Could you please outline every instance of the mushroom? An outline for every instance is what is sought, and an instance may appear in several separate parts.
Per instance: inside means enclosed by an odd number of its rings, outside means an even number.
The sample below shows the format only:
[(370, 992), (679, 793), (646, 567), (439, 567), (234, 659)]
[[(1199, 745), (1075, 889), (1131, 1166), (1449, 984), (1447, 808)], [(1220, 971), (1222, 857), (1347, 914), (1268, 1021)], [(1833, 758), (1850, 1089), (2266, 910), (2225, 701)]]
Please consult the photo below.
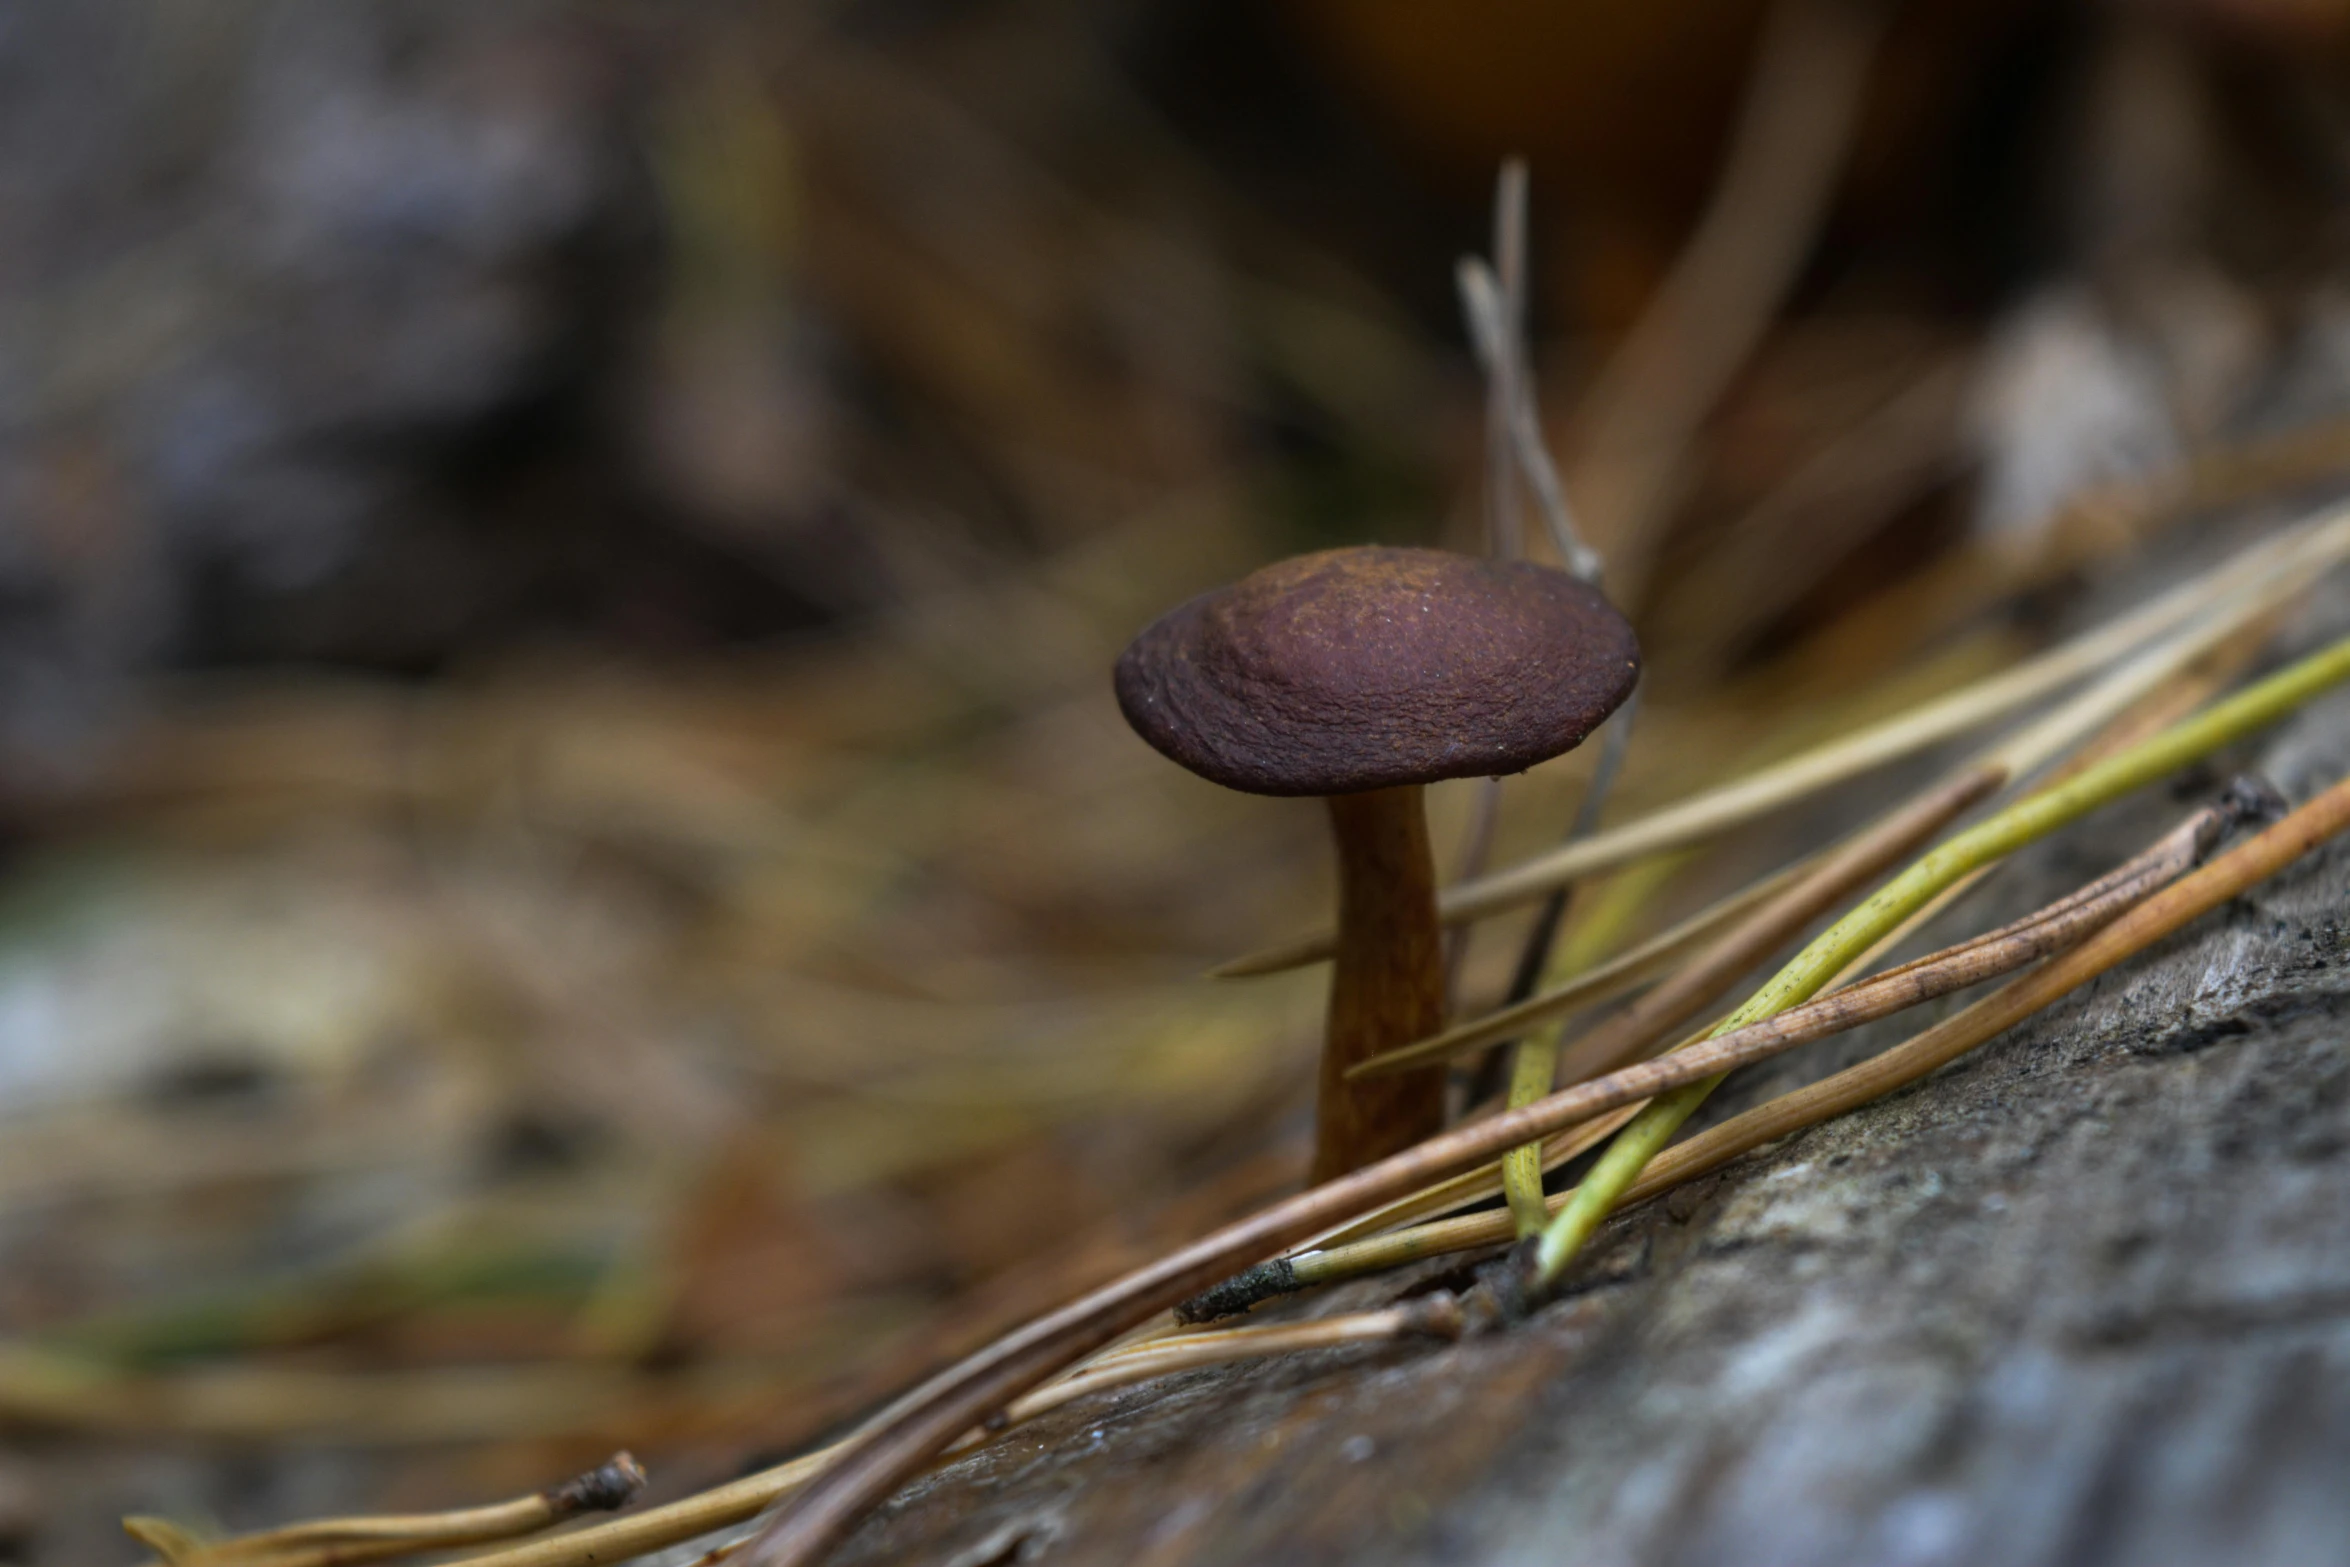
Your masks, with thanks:
[(1311, 1181), (1324, 1181), (1405, 1148), (1441, 1128), (1442, 1067), (1347, 1081), (1350, 1065), (1435, 1033), (1443, 1026), (1444, 986), (1435, 881), (1422, 798), (1428, 782), (1517, 772), (1575, 747), (1631, 692), (1639, 670), (1633, 630), (1597, 589), (1556, 568), (1426, 549), (1358, 546), (1293, 557), (1183, 604), (1143, 631), (1119, 658), (1114, 684), (1131, 727), (1168, 758), (1215, 782), (1255, 794), (1326, 797), (1337, 845), (1339, 932), (1320, 1075)]

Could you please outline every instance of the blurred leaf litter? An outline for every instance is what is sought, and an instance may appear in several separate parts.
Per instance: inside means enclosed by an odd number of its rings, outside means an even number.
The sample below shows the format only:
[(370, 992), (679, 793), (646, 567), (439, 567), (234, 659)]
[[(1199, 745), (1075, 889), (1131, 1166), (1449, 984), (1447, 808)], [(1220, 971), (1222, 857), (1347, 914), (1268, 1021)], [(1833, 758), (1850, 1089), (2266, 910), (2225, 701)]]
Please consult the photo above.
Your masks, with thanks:
[[(28, 520), (4, 541), (0, 793), (17, 841), (0, 936), (0, 1419), (105, 1434), (106, 1449), (10, 1448), (0, 1474), (42, 1477), (42, 1551), (87, 1560), (116, 1511), (305, 1513), (527, 1489), (629, 1441), (668, 1493), (816, 1432), (991, 1328), (1294, 1179), (1319, 981), (1200, 984), (1207, 963), (1312, 921), (1325, 879), (1311, 811), (1228, 796), (1158, 764), (1116, 719), (1105, 671), (1132, 629), (1172, 602), (1286, 550), (1376, 536), (1475, 543), (1476, 383), (1445, 293), (1452, 253), (1478, 245), (1495, 138), (1451, 113), (1450, 57), (1390, 47), (1405, 14), (1116, 7), (713, 9), (683, 20), (617, 4), (502, 9), (333, 2), (192, 12), (37, 6), (7, 49), (22, 80), (0, 155), (29, 220), (0, 252), (0, 484)], [(1918, 237), (1883, 163), (1905, 141), (1870, 140), (1800, 273), (1714, 389), (1650, 537), (1642, 617), (1655, 696), (1618, 798), (1632, 811), (1981, 673), (2030, 644), (2040, 609), (2143, 530), (2230, 494), (2165, 478), (2344, 405), (2324, 243), (2262, 268), (2201, 239), (2244, 187), (2148, 173), (2159, 218), (2077, 237), (2012, 309)], [(1535, 135), (1538, 324), (1558, 445), (1589, 428), (1575, 401), (1703, 202), (1756, 15), (1688, 54), (1689, 125), (1656, 94), (1630, 136)], [(2184, 136), (2223, 167), (2242, 155), (2201, 78), (2120, 22), (2084, 51), (2107, 102), (2197, 105)], [(257, 1500), (158, 1455), (160, 1434), (399, 1445), (402, 1459), (271, 1466), (301, 1497)], [(1834, 827), (1812, 815), (1726, 844), (1658, 900), (1658, 925)], [(1556, 839), (1585, 758), (1511, 784), (1496, 862)], [(2043, 461), (2047, 399), (2115, 408), (2116, 461)], [(1962, 101), (2016, 42), (1988, 11), (1929, 99)], [(1613, 142), (1674, 164), (1662, 211), (1624, 171), (1575, 172)], [(1926, 6), (1885, 41), (1883, 73), (1914, 80), (1945, 16)], [(1468, 995), (1498, 992), (1513, 942), (1481, 941)], [(2322, 482), (2344, 443), (2317, 441), (2287, 482)], [(1453, 842), (1468, 795), (1445, 790), (1435, 827)]]

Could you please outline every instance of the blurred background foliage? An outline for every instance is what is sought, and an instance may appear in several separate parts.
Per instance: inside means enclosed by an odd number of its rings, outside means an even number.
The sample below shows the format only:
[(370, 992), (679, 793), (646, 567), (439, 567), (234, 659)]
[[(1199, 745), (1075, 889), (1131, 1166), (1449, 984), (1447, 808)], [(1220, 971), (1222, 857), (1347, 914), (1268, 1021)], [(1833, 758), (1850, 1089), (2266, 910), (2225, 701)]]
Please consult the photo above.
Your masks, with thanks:
[[(128, 1561), (119, 1512), (238, 1524), (526, 1491), (628, 1442), (669, 1496), (811, 1439), (949, 1351), (1296, 1177), (1319, 983), (1202, 984), (1206, 964), (1310, 920), (1327, 893), (1315, 812), (1221, 793), (1157, 761), (1118, 721), (1106, 671), (1128, 635), (1172, 602), (1287, 551), (1373, 538), (1479, 548), (1480, 389), (1451, 290), (1455, 257), (1485, 248), (1494, 169), (1514, 152), (1533, 170), (1532, 333), (1569, 487), (1648, 648), (1651, 704), (1618, 807), (1631, 811), (1995, 665), (2161, 526), (2244, 487), (2323, 484), (2350, 452), (2349, 14), (2324, 0), (1914, 0), (1908, 4), (1338, 0), (644, 5), (613, 0), (253, 0), (96, 6), (40, 0), (0, 26), (0, 1164), (0, 1561)], [(1511, 786), (1502, 856), (1554, 838), (1589, 762), (1572, 756)], [(1752, 833), (1673, 881), (1660, 921), (1833, 822)], [(1717, 223), (1716, 268), (1677, 318), (1673, 280)], [(1473, 948), (1466, 994), (1499, 990), (1510, 942)], [(1458, 839), (1467, 793), (1439, 792), (1438, 833)]]

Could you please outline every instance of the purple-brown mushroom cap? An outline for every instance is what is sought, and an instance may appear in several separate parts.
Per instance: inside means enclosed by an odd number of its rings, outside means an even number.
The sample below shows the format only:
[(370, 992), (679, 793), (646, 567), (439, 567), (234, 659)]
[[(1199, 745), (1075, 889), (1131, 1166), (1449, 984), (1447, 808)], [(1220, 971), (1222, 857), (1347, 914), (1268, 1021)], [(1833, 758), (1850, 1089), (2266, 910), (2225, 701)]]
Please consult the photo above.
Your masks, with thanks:
[(1632, 628), (1596, 589), (1560, 569), (1425, 549), (1364, 546), (1285, 559), (1180, 606), (1143, 631), (1120, 657), (1114, 678), (1120, 707), (1135, 731), (1170, 759), (1229, 788), (1270, 795), (1330, 795), (1459, 777), (1515, 773), (1577, 746), (1633, 690), (1640, 658)]

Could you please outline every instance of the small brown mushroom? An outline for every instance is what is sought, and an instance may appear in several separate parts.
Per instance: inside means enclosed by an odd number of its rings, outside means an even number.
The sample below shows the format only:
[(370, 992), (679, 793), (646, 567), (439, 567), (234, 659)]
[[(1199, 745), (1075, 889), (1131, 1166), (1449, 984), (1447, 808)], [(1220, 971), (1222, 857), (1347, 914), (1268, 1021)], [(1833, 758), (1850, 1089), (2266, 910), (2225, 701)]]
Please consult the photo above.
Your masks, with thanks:
[(1441, 935), (1421, 790), (1438, 779), (1513, 773), (1575, 747), (1632, 691), (1639, 653), (1631, 628), (1597, 590), (1561, 570), (1424, 549), (1353, 547), (1287, 559), (1178, 607), (1141, 633), (1118, 661), (1115, 690), (1128, 723), (1161, 753), (1215, 782), (1254, 793), (1327, 797), (1338, 849), (1339, 934), (1320, 1077), (1312, 1181), (1323, 1181), (1405, 1148), (1441, 1127), (1441, 1068), (1346, 1081), (1349, 1065), (1437, 1032), (1444, 1022)]

